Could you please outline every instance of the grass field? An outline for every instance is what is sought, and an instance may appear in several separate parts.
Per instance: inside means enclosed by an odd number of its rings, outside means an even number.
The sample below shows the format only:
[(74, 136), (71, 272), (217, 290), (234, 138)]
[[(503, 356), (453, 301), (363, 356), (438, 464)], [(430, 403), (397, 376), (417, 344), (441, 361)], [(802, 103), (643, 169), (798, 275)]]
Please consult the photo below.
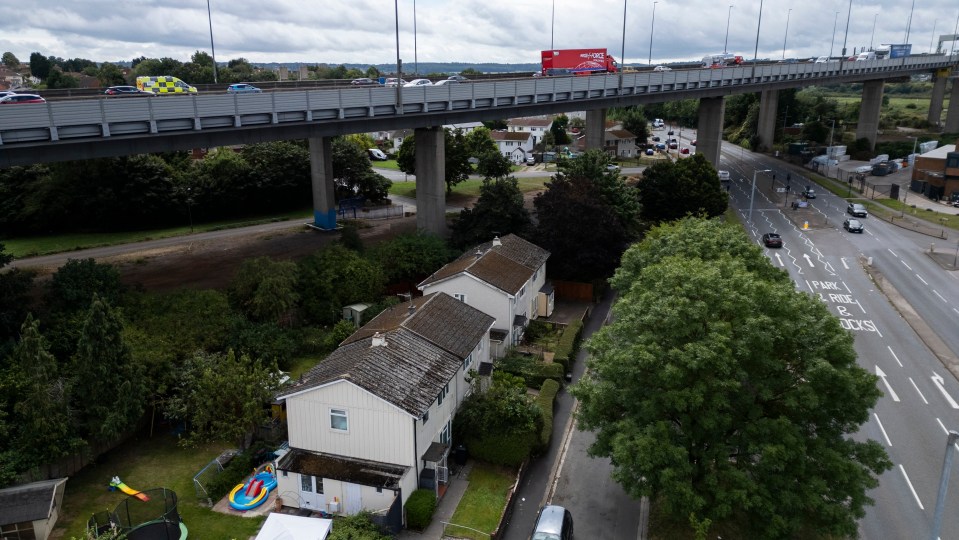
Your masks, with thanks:
[[(447, 202), (455, 205), (457, 200), (463, 200), (475, 198), (480, 195), (480, 191), (483, 181), (479, 179), (469, 179), (454, 186), (452, 193), (447, 196)], [(517, 178), (518, 186), (521, 192), (526, 193), (526, 192), (542, 190), (545, 184), (550, 178), (549, 173), (544, 173), (544, 177), (526, 178)], [(412, 198), (416, 195), (415, 182), (394, 182), (390, 192), (393, 195), (403, 196)]]
[(473, 467), (469, 476), (469, 485), (450, 522), (463, 527), (446, 526), (444, 535), (460, 538), (469, 538), (475, 540), (489, 540), (489, 534), (475, 532), (480, 531), (492, 532), (498, 525), (504, 508), (508, 491), (515, 481), (516, 473), (508, 469), (478, 462)]
[[(899, 96), (892, 94), (887, 94), (888, 100), (888, 104), (883, 106), (881, 110), (881, 116), (889, 116), (897, 118), (913, 118), (924, 121), (927, 117), (929, 109), (930, 97), (916, 96)], [(847, 105), (861, 102), (861, 96), (837, 95), (828, 97), (842, 105)], [(949, 99), (947, 96), (944, 101), (943, 110), (943, 118), (949, 106)]]
[(176, 436), (164, 433), (150, 438), (143, 437), (131, 440), (99, 458), (96, 463), (88, 466), (69, 479), (66, 485), (63, 507), (57, 526), (66, 532), (62, 538), (82, 538), (88, 520), (96, 512), (112, 511), (127, 496), (119, 491), (110, 491), (108, 487), (111, 477), (117, 476), (132, 489), (145, 491), (157, 487), (172, 489), (177, 494), (179, 514), (189, 530), (190, 538), (248, 538), (254, 535), (262, 523), (264, 518), (245, 518), (218, 513), (197, 504), (193, 479), (197, 472), (225, 449), (231, 448), (230, 444), (211, 444), (189, 449), (178, 446)]

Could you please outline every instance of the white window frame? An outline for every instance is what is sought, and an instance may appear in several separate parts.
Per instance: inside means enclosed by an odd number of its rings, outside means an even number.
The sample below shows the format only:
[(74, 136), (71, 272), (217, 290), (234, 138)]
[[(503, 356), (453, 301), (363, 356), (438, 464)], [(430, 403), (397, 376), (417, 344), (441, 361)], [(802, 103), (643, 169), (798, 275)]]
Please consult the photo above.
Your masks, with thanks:
[[(329, 408), (330, 426), (331, 431), (345, 433), (349, 433), (349, 425), (348, 410), (341, 408)], [(334, 420), (335, 416), (337, 418), (342, 418), (345, 422), (345, 428), (336, 427)]]
[(472, 362), (472, 353), (470, 353), (466, 358), (464, 361), (464, 371), (467, 371)]
[(464, 293), (453, 293), (452, 295), (454, 299), (458, 300), (464, 303), (467, 303), (467, 295)]

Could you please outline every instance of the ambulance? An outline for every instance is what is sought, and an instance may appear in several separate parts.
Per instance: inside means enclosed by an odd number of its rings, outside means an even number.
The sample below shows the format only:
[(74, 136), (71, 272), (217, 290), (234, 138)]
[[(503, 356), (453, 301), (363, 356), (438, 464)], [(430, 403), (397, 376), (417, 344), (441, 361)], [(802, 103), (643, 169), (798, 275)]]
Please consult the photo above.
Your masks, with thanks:
[(141, 90), (158, 94), (197, 94), (197, 89), (177, 77), (169, 76), (140, 76), (136, 78), (136, 87)]

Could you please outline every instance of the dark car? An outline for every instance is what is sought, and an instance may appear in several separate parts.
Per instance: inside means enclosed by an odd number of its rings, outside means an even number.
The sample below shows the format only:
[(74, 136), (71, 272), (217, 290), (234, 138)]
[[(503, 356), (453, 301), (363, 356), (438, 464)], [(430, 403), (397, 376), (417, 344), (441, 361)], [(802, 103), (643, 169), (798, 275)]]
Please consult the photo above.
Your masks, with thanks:
[(155, 96), (154, 92), (143, 91), (134, 86), (112, 86), (105, 89), (104, 94), (114, 96)]
[(670, 136), (674, 135), (674, 131), (673, 130), (669, 130), (667, 134), (667, 135), (671, 135)]
[(862, 233), (864, 229), (862, 223), (857, 219), (848, 219), (843, 222), (843, 226), (846, 231), (853, 233)]
[(801, 196), (807, 199), (816, 199), (816, 195), (815, 190), (809, 187), (806, 187), (802, 193), (801, 192)]
[(776, 233), (767, 233), (762, 236), (763, 243), (767, 247), (774, 248), (778, 248), (782, 247), (782, 240), (780, 235)]
[(855, 217), (867, 217), (868, 213), (864, 205), (856, 203), (850, 203), (847, 207), (847, 213)]
[(664, 143), (657, 143), (656, 146), (657, 149), (661, 150), (665, 150), (666, 148), (666, 144)]
[[(645, 151), (646, 156), (650, 156), (654, 155), (655, 152), (653, 148), (647, 148)], [(959, 204), (958, 202), (957, 204)]]
[(661, 140), (659, 136), (653, 136), (651, 140), (654, 142), (659, 142)]
[(46, 100), (42, 96), (31, 94), (12, 94), (0, 99), (0, 105), (17, 104), (25, 104), (46, 103)]

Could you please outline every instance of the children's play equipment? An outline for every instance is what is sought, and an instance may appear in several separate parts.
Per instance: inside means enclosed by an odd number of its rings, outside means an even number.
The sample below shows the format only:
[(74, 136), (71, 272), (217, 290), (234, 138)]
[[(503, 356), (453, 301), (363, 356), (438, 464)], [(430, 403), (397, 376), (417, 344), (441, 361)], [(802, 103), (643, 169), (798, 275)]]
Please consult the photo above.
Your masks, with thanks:
[(134, 496), (145, 502), (149, 501), (149, 497), (142, 492), (132, 489), (120, 480), (118, 476), (114, 476), (109, 484), (112, 489), (118, 489), (127, 495)]
[(229, 505), (236, 510), (244, 511), (252, 509), (257, 507), (264, 503), (269, 496), (269, 492), (277, 486), (277, 482), (275, 472), (272, 465), (268, 463), (255, 470), (249, 479), (244, 483), (239, 484), (233, 489), (229, 495)]
[[(112, 512), (101, 512), (93, 515), (88, 522), (88, 530), (94, 538), (107, 533), (114, 529), (124, 534), (127, 540), (187, 540), (188, 532), (177, 511), (177, 498), (174, 491), (164, 488), (155, 488), (142, 492), (135, 492), (142, 494), (145, 498), (124, 498)], [(118, 485), (115, 487), (129, 493)]]

